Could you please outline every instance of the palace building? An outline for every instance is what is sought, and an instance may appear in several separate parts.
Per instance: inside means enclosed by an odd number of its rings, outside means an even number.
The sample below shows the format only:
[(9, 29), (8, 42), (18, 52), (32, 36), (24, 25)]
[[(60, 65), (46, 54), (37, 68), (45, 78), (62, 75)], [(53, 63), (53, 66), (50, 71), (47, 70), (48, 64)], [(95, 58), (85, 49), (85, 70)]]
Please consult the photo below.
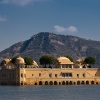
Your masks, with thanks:
[(38, 64), (34, 61), (33, 60), (33, 65), (25, 65), (24, 59), (21, 57), (20, 57), (16, 59), (16, 63), (15, 65), (11, 63), (11, 59), (5, 59), (2, 61), (2, 65), (0, 67), (0, 85), (87, 85), (100, 84), (100, 68), (94, 68), (82, 67), (81, 61), (79, 60), (76, 61), (76, 63), (71, 62), (68, 58), (64, 57), (61, 57), (57, 58), (58, 63), (55, 63), (54, 67), (48, 68), (39, 68)]

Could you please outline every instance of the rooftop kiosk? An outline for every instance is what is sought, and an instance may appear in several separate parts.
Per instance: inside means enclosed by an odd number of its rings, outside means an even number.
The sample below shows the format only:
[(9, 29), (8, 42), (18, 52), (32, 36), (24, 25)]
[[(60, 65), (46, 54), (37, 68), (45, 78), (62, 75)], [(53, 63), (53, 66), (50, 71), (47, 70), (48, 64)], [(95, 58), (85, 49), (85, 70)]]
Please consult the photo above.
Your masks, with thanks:
[(58, 65), (57, 63), (58, 68), (73, 68), (73, 65), (74, 63), (70, 61), (67, 57), (59, 57), (58, 59), (57, 57)]

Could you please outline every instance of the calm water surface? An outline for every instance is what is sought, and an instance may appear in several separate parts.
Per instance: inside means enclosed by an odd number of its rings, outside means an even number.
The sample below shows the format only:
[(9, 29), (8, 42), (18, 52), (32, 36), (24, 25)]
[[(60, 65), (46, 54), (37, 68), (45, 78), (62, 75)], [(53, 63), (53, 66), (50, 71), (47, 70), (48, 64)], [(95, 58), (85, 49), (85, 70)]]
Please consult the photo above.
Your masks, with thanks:
[(94, 86), (21, 86), (23, 87), (17, 86), (0, 86), (0, 100), (100, 100), (100, 86), (96, 86), (96, 85)]

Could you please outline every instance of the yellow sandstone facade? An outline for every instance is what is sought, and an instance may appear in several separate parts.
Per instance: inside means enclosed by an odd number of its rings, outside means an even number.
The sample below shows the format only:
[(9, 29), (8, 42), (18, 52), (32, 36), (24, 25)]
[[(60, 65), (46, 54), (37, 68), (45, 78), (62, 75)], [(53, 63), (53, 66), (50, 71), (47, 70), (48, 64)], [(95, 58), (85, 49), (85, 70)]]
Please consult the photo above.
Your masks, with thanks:
[[(36, 62), (35, 62), (36, 64), (31, 66), (27, 66), (23, 64), (19, 64), (13, 67), (12, 68), (9, 64), (9, 66), (5, 68), (6, 67), (1, 67), (0, 72), (0, 84), (3, 85), (79, 85), (83, 84), (81, 85), (90, 84), (100, 84), (100, 68), (86, 68), (74, 67), (74, 63), (69, 60), (68, 58), (64, 57), (60, 57), (56, 60), (58, 60), (58, 63), (56, 63), (55, 67), (51, 68), (38, 68), (38, 66)], [(19, 62), (23, 63), (20, 61), (19, 61)], [(8, 61), (7, 58), (6, 60)], [(18, 64), (18, 61), (17, 62)], [(23, 62), (24, 64), (24, 61)]]

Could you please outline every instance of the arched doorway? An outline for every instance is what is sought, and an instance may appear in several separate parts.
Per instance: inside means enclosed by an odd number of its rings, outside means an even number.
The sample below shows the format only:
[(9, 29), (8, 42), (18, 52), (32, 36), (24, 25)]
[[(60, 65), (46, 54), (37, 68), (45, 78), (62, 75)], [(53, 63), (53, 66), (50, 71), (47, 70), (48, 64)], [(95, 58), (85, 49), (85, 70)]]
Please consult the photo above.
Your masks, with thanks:
[(63, 80), (62, 85), (65, 85), (65, 81), (64, 82)]
[(94, 84), (94, 81), (91, 81), (91, 84)]
[(61, 82), (59, 82), (59, 85), (61, 85)]
[(80, 85), (80, 81), (77, 81), (77, 85)]
[(48, 81), (45, 81), (45, 85), (48, 85)]
[(83, 85), (86, 83), (83, 81), (80, 83)]
[(53, 82), (51, 81), (48, 83), (51, 85), (53, 85)]
[(87, 86), (89, 83), (89, 81), (86, 81)]
[(42, 85), (42, 81), (39, 81), (39, 85)]
[(23, 82), (21, 82), (21, 85), (23, 85)]
[(54, 81), (54, 85), (57, 85), (57, 81)]
[(76, 83), (77, 82), (74, 82), (74, 86)]
[(68, 85), (68, 81), (66, 81), (66, 85)]
[(34, 84), (37, 85), (37, 83)]
[(98, 84), (98, 82), (95, 83)]
[(72, 85), (72, 81), (71, 82), (70, 80), (69, 85)]

